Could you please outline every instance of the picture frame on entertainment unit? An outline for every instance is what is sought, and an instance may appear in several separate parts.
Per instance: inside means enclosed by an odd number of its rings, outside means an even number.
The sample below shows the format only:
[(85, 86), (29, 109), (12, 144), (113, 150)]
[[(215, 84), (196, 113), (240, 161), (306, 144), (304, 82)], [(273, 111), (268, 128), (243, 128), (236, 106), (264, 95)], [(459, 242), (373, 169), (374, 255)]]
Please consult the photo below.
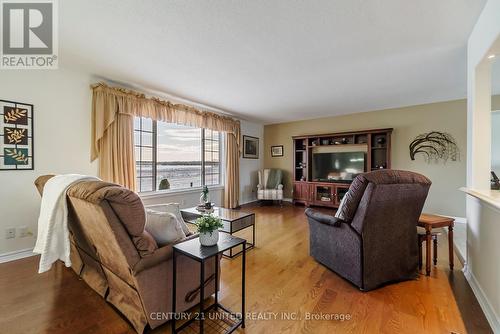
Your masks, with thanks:
[(274, 157), (283, 157), (284, 155), (284, 150), (283, 145), (279, 145), (275, 146), (271, 146), (271, 156)]

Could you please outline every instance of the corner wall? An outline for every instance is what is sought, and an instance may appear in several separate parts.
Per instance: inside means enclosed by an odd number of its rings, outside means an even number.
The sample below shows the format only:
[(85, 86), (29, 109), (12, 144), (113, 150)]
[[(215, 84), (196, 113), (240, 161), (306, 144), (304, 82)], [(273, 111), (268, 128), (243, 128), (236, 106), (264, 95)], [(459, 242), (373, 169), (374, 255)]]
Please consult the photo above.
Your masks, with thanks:
[[(259, 139), (259, 159), (248, 159), (241, 157), (240, 160), (240, 204), (245, 204), (257, 200), (256, 194), (258, 181), (258, 170), (263, 168), (265, 150), (264, 152), (264, 127), (262, 124), (241, 120), (241, 130), (242, 136), (246, 135), (260, 138)], [(243, 138), (242, 143), (243, 145)]]
[[(16, 101), (34, 104), (34, 162), (35, 170), (29, 171), (0, 171), (0, 254), (17, 250), (33, 248), (37, 229), (37, 220), (39, 211), (40, 197), (33, 183), (37, 177), (44, 174), (75, 173), (93, 175), (97, 175), (97, 163), (90, 163), (90, 148), (91, 96), (89, 86), (92, 82), (92, 75), (85, 74), (59, 69), (61, 70), (5, 70), (0, 73), (0, 99)], [(18, 238), (19, 230), (15, 239), (5, 239), (5, 228), (18, 228), (27, 226), (34, 236)]]
[[(467, 113), (468, 133), (467, 142), (468, 148), (467, 187), (480, 192), (489, 193), (489, 173), (491, 169), (491, 111), (499, 108), (491, 98), (491, 84), (490, 71), (491, 63), (487, 58), (495, 42), (500, 44), (500, 0), (488, 0), (469, 38), (468, 45), (468, 109)], [(500, 244), (497, 239), (500, 234), (500, 203), (496, 206), (491, 205), (486, 201), (467, 196), (467, 253), (466, 266), (464, 272), (494, 332), (500, 334)]]
[[(316, 134), (380, 128), (394, 128), (392, 136), (392, 168), (415, 171), (428, 177), (433, 181), (424, 211), (459, 217), (465, 217), (465, 195), (457, 190), (465, 185), (466, 179), (466, 142), (466, 100), (461, 100), (453, 101), (354, 114), (270, 125), (266, 125), (264, 129), (265, 143), (265, 154), (264, 164), (265, 168), (279, 168), (285, 170), (285, 197), (291, 198), (293, 170), (293, 147), (292, 136), (299, 135)], [(417, 135), (433, 130), (450, 133), (456, 140), (461, 152), (460, 161), (436, 162), (427, 163), (420, 154), (414, 162), (410, 159), (408, 146)], [(271, 157), (269, 152), (271, 145), (284, 145), (284, 157)]]

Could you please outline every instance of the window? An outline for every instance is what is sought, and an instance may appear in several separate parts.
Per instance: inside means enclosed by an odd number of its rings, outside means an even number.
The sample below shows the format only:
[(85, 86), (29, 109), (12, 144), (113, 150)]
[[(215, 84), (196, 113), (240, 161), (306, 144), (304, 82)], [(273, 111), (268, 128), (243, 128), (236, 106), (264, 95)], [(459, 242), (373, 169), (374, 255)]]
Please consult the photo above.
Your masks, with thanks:
[(135, 153), (137, 174), (137, 189), (141, 192), (174, 189), (185, 189), (207, 185), (219, 185), (221, 181), (221, 153), (220, 148), (221, 132), (170, 123), (135, 117), (134, 122)]

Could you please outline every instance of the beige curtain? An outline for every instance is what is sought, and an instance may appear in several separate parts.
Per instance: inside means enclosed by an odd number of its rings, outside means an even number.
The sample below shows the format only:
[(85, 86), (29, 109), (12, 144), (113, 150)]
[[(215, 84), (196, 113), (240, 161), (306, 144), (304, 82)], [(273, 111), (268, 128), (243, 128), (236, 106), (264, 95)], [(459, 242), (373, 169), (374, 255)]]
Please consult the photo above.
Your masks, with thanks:
[(93, 95), (92, 122), (92, 145), (91, 160), (100, 159), (100, 177), (104, 180), (117, 183), (131, 189), (135, 190), (135, 164), (133, 140), (133, 116), (144, 117), (156, 120), (214, 130), (226, 133), (226, 152), (227, 160), (226, 164), (225, 199), (226, 207), (234, 207), (238, 205), (239, 189), (239, 164), (241, 129), (240, 122), (229, 117), (197, 109), (186, 105), (173, 103), (155, 98), (148, 98), (143, 94), (129, 90), (115, 87), (110, 87), (103, 83), (92, 85)]
[(236, 138), (233, 134), (227, 134), (225, 137), (225, 145), (226, 149), (225, 153), (226, 161), (226, 171), (224, 187), (225, 190), (224, 195), (224, 207), (229, 208), (235, 208), (239, 206), (239, 159), (240, 155)]
[(99, 161), (99, 175), (104, 180), (117, 183), (135, 191), (136, 176), (136, 172), (134, 152), (134, 139), (133, 116), (126, 114), (118, 114), (114, 122), (108, 127), (99, 143), (100, 160)]

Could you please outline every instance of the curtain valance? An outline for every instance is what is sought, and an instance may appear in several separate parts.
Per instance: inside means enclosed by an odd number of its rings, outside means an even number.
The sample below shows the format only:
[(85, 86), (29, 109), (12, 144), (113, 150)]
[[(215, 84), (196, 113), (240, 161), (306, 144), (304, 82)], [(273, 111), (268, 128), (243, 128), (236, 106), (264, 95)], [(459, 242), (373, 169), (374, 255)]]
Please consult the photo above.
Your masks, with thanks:
[(141, 93), (126, 89), (108, 86), (102, 82), (91, 86), (93, 91), (92, 112), (92, 137), (91, 160), (99, 159), (99, 175), (104, 180), (120, 184), (132, 190), (136, 190), (136, 170), (134, 152), (134, 128), (133, 117), (144, 117), (159, 121), (179, 124), (225, 132), (226, 164), (224, 195), (224, 207), (229, 208), (239, 207), (239, 163), (241, 130), (240, 122), (229, 117), (198, 109), (190, 106), (148, 97)]
[(206, 111), (201, 110), (184, 104), (175, 104), (169, 101), (165, 101), (155, 97), (149, 98), (141, 93), (126, 89), (108, 86), (103, 83), (99, 83), (92, 86), (93, 94), (92, 119), (93, 128), (92, 131), (92, 150), (91, 161), (95, 160), (99, 155), (99, 142), (104, 136), (106, 130), (115, 120), (119, 114), (127, 114), (133, 116), (150, 118), (154, 120), (180, 124), (201, 128), (204, 128), (227, 133), (234, 135), (238, 149), (240, 146), (240, 122), (229, 117)]

